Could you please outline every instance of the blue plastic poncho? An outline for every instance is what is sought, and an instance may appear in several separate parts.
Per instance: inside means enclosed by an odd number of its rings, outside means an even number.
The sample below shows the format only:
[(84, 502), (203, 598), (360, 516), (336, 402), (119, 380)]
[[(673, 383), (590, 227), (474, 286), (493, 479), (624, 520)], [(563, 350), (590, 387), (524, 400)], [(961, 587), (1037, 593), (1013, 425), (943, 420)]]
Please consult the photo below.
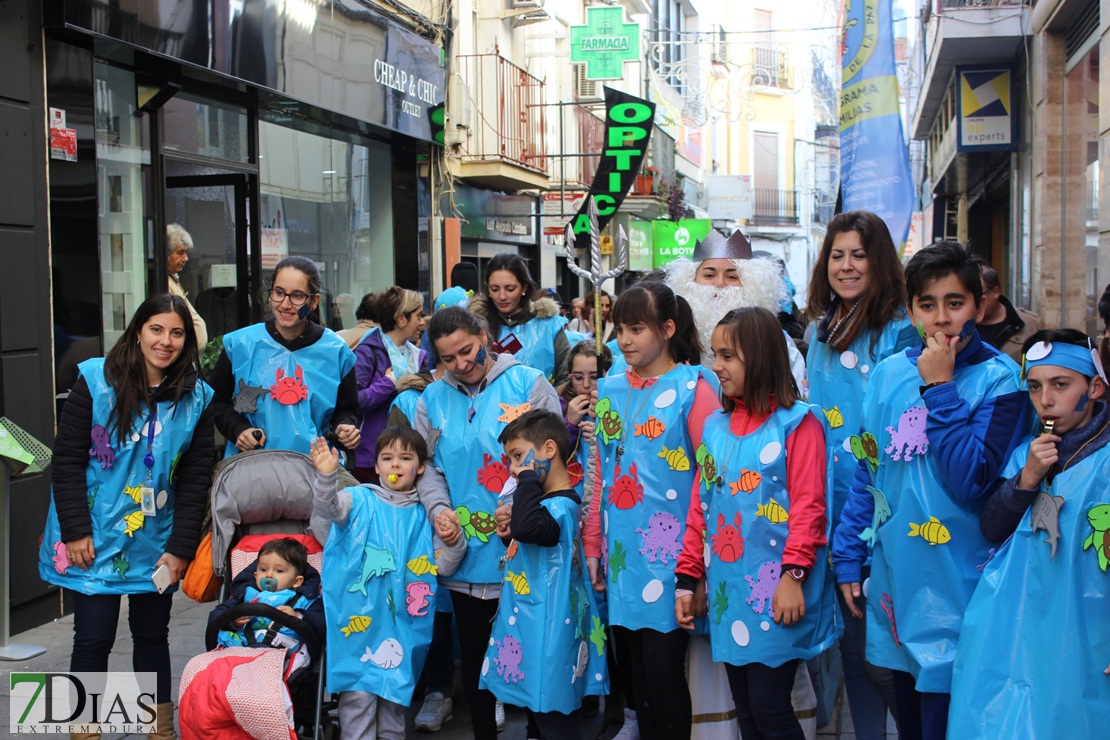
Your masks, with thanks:
[(523, 345), (513, 356), (522, 364), (540, 371), (549, 381), (554, 382), (556, 369), (555, 341), (558, 334), (564, 330), (567, 320), (559, 315), (543, 318), (533, 318), (523, 323), (512, 326), (502, 325), (497, 341), (504, 342), (511, 334)]
[[(1110, 519), (1110, 446), (1105, 448), (1058, 474), (1025, 514), (1012, 537), (1000, 547), (986, 566), (966, 612), (953, 674), (949, 738), (1103, 738), (1110, 727), (1110, 677), (1102, 673), (1110, 661)], [(1018, 475), (1025, 463), (1031, 438), (1014, 453), (1003, 477)]]
[(92, 458), (86, 469), (86, 483), (96, 557), (88, 571), (69, 565), (53, 500), (51, 501), (39, 553), (39, 576), (47, 582), (87, 594), (119, 594), (156, 592), (151, 576), (172, 532), (176, 485), (175, 464), (189, 447), (199, 418), (213, 397), (212, 389), (199, 380), (191, 393), (182, 397), (176, 405), (168, 400), (155, 404), (156, 415), (152, 448), (154, 464), (150, 471), (150, 487), (154, 490), (158, 515), (146, 516), (141, 511), (141, 492), (149, 476), (145, 463), (150, 418), (137, 418), (131, 423), (134, 431), (122, 448), (117, 447), (116, 436), (108, 421), (115, 402), (114, 389), (104, 378), (102, 357), (80, 363), (78, 370), (87, 383), (93, 401), (91, 457), (99, 453), (100, 459)]
[(570, 713), (579, 708), (583, 696), (608, 694), (608, 678), (605, 653), (606, 633), (587, 577), (579, 534), (580, 506), (568, 497), (555, 497), (541, 501), (560, 526), (559, 544), (551, 548), (519, 543), (506, 562), (499, 608), (481, 672), (480, 686), (493, 692), (500, 701), (536, 711)]
[(607, 583), (610, 623), (632, 629), (647, 628), (665, 632), (679, 628), (674, 615), (675, 568), (696, 469), (695, 454), (686, 425), (701, 373), (699, 367), (677, 365), (643, 389), (633, 389), (626, 372), (599, 380), (595, 434), (601, 447), (603, 484), (600, 506), (603, 558), (607, 565)]
[[(886, 360), (874, 371), (863, 409), (861, 437), (848, 439), (848, 448), (857, 447), (866, 460), (870, 454), (878, 465), (873, 480), (878, 511), (867, 603), (867, 658), (873, 664), (914, 674), (918, 692), (949, 693), (952, 665), (966, 607), (980, 576), (976, 567), (985, 561), (990, 547), (978, 529), (981, 501), (958, 503), (944, 488), (926, 432), (927, 410), (920, 393), (921, 377), (905, 351)], [(1018, 390), (1017, 367), (1005, 357), (998, 357), (978, 364), (956, 365), (954, 381), (959, 397), (973, 409), (992, 397)], [(881, 517), (889, 506), (889, 518)], [(878, 496), (886, 503), (879, 507)]]
[(889, 322), (880, 333), (872, 350), (872, 332), (864, 331), (853, 340), (845, 351), (838, 353), (834, 347), (815, 339), (809, 346), (807, 364), (810, 403), (820, 406), (826, 420), (827, 446), (834, 465), (834, 475), (829, 518), (833, 523), (838, 520), (852, 483), (858, 460), (843, 447), (851, 435), (859, 433), (864, 396), (871, 373), (880, 361), (905, 348), (921, 344), (917, 332), (907, 315)]
[[(328, 431), (341, 380), (354, 368), (355, 357), (344, 341), (327, 328), (317, 342), (293, 352), (285, 348), (271, 337), (264, 324), (255, 324), (224, 335), (224, 349), (231, 364), (236, 396), (235, 410), (245, 416), (252, 426), (265, 430), (267, 449), (284, 449), (307, 454), (312, 440)], [(224, 456), (231, 456), (239, 451), (230, 439)]]
[(400, 507), (388, 504), (366, 487), (345, 488), (351, 494), (351, 507), (346, 526), (332, 525), (323, 556), (323, 594), (327, 623), (327, 691), (364, 691), (408, 707), (431, 642), (437, 592), (436, 569), (431, 527), (423, 506)]
[(808, 660), (828, 648), (837, 637), (836, 606), (827, 559), (827, 545), (817, 550), (815, 564), (803, 587), (807, 610), (800, 623), (787, 627), (774, 622), (772, 598), (781, 578), (782, 556), (788, 532), (789, 510), (786, 441), (809, 412), (819, 413), (819, 409), (798, 401), (790, 409), (778, 408), (757, 430), (738, 438), (729, 431), (730, 415), (724, 412), (713, 413), (706, 421), (703, 434), (703, 448), (699, 448), (701, 496), (706, 522), (706, 547), (710, 642), (714, 661), (738, 665), (757, 663), (775, 667), (796, 659)]
[(508, 461), (498, 437), (505, 426), (527, 410), (531, 392), (540, 376), (539, 371), (521, 364), (510, 366), (494, 377), (488, 386), (473, 398), (443, 380), (426, 387), (422, 398), (430, 427), (429, 460), (444, 477), (467, 541), (467, 553), (451, 580), (475, 584), (498, 583), (502, 577), (498, 565), (507, 548), (495, 534), (494, 512), (501, 501), (501, 493), (510, 477)]

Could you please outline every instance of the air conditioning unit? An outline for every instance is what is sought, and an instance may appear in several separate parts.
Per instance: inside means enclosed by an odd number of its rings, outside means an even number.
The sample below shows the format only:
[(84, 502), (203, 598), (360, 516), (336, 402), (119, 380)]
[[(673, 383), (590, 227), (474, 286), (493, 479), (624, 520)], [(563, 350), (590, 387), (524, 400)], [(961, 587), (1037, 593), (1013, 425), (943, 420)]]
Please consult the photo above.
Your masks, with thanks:
[(595, 100), (599, 98), (599, 94), (597, 81), (593, 80), (587, 79), (586, 74), (587, 64), (579, 64), (575, 65), (576, 71), (576, 100), (580, 101), (585, 100)]
[(537, 8), (542, 8), (544, 4), (543, 0), (510, 0), (510, 7), (514, 9)]

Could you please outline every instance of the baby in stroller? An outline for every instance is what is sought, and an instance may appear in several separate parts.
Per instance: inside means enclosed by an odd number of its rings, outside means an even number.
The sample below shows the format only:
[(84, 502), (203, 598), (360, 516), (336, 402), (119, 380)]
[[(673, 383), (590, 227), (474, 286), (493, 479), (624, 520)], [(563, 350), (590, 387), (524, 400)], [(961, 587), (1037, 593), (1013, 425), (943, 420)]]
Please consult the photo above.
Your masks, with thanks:
[[(275, 607), (278, 611), (300, 619), (321, 639), (326, 631), (323, 603), (320, 597), (320, 575), (309, 563), (307, 548), (300, 542), (291, 538), (270, 539), (259, 549), (257, 561), (242, 571), (232, 584), (231, 596), (212, 611), (209, 617), (209, 625), (220, 624), (223, 615), (236, 606), (245, 603), (259, 603)], [(219, 629), (217, 643), (222, 647), (249, 647), (268, 646), (287, 648), (290, 656), (287, 668), (287, 678), (308, 665), (310, 659), (307, 647), (296, 632), (262, 616), (244, 615), (231, 622), (233, 629)]]

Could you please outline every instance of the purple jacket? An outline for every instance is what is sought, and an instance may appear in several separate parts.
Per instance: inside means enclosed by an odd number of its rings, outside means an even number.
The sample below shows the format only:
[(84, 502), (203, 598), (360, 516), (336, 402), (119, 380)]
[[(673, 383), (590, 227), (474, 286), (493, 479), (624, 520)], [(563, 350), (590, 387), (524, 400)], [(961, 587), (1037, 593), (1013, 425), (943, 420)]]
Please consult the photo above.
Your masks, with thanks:
[[(391, 404), (397, 393), (395, 383), (385, 374), (392, 366), (385, 344), (386, 336), (380, 331), (372, 331), (355, 348), (356, 363), (354, 367), (358, 390), (359, 409), (362, 419), (360, 430), (361, 440), (355, 451), (355, 467), (369, 468), (375, 465), (375, 444), (386, 423)], [(429, 355), (420, 349), (418, 372), (431, 373)]]

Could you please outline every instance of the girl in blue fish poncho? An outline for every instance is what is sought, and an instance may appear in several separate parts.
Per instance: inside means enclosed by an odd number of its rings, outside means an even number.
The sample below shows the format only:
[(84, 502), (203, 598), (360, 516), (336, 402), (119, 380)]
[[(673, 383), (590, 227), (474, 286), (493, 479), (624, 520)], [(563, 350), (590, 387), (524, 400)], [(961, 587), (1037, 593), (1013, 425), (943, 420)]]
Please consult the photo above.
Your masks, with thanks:
[(637, 724), (641, 738), (687, 738), (691, 731), (691, 701), (685, 673), (688, 633), (677, 624), (674, 613), (674, 566), (681, 548), (680, 539), (694, 481), (702, 421), (720, 406), (714, 390), (701, 376), (701, 350), (689, 305), (662, 282), (645, 281), (623, 292), (613, 310), (619, 345), (628, 364), (626, 372), (599, 380), (595, 432), (600, 448), (603, 495), (593, 497), (584, 537), (594, 590), (607, 590), (610, 622), (630, 647)]
[(458, 538), (448, 547), (435, 535), (414, 488), (427, 460), (425, 440), (410, 427), (388, 427), (377, 437), (375, 464), (381, 482), (336, 491), (338, 456), (321, 437), (314, 441), (310, 453), (318, 472), (313, 487), (315, 517), (331, 524), (324, 551), (323, 596), (327, 619), (327, 689), (341, 694), (338, 705), (343, 738), (377, 737), (386, 740), (404, 740), (405, 708), (409, 706), (431, 642), (438, 587), (436, 576), (451, 576), (466, 552), (466, 541)]
[[(830, 223), (810, 280), (808, 314), (820, 318), (807, 355), (809, 402), (821, 408), (827, 421), (826, 444), (834, 470), (829, 519), (835, 529), (853, 479), (858, 461), (852, 452), (850, 438), (859, 432), (864, 397), (871, 375), (880, 361), (921, 342), (906, 312), (905, 282), (902, 268), (886, 225), (877, 215), (862, 210), (837, 215)], [(851, 609), (837, 590), (844, 628), (839, 647), (843, 663), (845, 687), (858, 740), (882, 740), (886, 735), (887, 710), (895, 707), (891, 670), (868, 664), (865, 657), (865, 600), (861, 593)], [(870, 562), (864, 565), (864, 579), (870, 572)]]
[(213, 403), (216, 426), (228, 440), (225, 456), (262, 447), (308, 453), (313, 438), (333, 431), (340, 444), (353, 451), (360, 441), (358, 422), (358, 391), (354, 369), (355, 355), (338, 335), (310, 319), (319, 303), (322, 287), (320, 273), (314, 262), (304, 257), (290, 256), (277, 263), (268, 292), (272, 316), (269, 320), (224, 335), (223, 349), (209, 378), (215, 392)]
[(968, 607), (955, 661), (949, 728), (951, 738), (1104, 738), (1110, 723), (1110, 625), (1107, 614), (1110, 579), (1110, 418), (1106, 401), (1106, 377), (1093, 343), (1082, 332), (1066, 330), (1037, 332), (1024, 343), (1024, 366), (1029, 395), (1042, 426), (1016, 450), (1003, 474), (1003, 483), (985, 502), (979, 519), (987, 540), (1002, 543), (988, 562)]
[(696, 592), (703, 577), (710, 601), (709, 635), (714, 660), (725, 664), (741, 734), (746, 738), (804, 738), (790, 698), (799, 661), (811, 659), (831, 645), (836, 636), (835, 605), (827, 559), (828, 520), (826, 494), (831, 470), (826, 464), (824, 428), (810, 405), (802, 402), (791, 373), (785, 338), (776, 317), (764, 308), (741, 308), (727, 314), (712, 333), (713, 371), (720, 382), (724, 408), (708, 417), (696, 455), (699, 465), (687, 515), (683, 551), (678, 560), (675, 614), (679, 625), (694, 630)]
[(197, 377), (197, 348), (193, 322), (185, 300), (160, 293), (143, 302), (107, 358), (87, 360), (79, 365), (79, 377), (63, 407), (54, 446), (52, 499), (39, 552), (39, 572), (44, 581), (73, 590), (74, 640), (70, 671), (108, 671), (108, 658), (115, 639), (121, 595), (128, 594), (134, 670), (157, 673), (158, 731), (168, 738), (174, 727), (168, 635), (172, 592), (159, 593), (151, 578), (157, 567), (167, 566), (170, 584), (178, 583), (196, 550), (205, 513), (214, 449), (210, 388)]

